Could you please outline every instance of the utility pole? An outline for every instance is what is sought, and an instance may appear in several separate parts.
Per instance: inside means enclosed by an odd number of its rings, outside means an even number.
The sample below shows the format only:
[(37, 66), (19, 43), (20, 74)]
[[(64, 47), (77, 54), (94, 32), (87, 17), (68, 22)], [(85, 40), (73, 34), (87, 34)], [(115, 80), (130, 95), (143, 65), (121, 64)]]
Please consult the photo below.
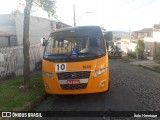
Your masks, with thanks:
[(76, 25), (76, 24), (85, 13), (93, 13), (91, 12), (87, 12), (81, 13), (83, 14), (79, 17), (80, 18), (76, 20), (76, 16), (75, 7), (75, 3), (73, 6), (73, 14), (74, 18), (73, 16), (74, 24), (74, 28)]
[(131, 43), (131, 27), (129, 30), (129, 37)]
[(74, 18), (74, 28), (76, 26), (76, 22), (75, 9), (75, 3), (73, 6)]

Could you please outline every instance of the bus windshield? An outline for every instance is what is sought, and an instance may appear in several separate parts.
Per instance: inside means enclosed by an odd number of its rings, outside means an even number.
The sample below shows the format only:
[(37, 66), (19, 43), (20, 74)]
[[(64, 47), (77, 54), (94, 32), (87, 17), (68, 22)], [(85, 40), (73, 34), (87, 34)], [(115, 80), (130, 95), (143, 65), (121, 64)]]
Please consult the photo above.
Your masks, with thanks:
[[(97, 58), (97, 57), (104, 56), (106, 53), (103, 37), (101, 33), (96, 31), (97, 30), (88, 30), (84, 29), (86, 30), (72, 30), (56, 32), (51, 34), (48, 40), (48, 43), (45, 50), (45, 58), (48, 58), (54, 61), (65, 61), (69, 60), (70, 61), (74, 60), (75, 61)], [(72, 60), (71, 59), (72, 57)]]

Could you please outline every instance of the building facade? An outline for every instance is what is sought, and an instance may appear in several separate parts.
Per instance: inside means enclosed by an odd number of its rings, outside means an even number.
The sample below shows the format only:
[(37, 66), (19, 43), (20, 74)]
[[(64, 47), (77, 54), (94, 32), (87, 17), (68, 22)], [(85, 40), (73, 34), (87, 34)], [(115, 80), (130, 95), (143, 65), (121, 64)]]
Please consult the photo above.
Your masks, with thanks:
[[(23, 45), (23, 25), (24, 15), (22, 14), (18, 14), (14, 15), (10, 14), (3, 14), (5, 15), (0, 15), (0, 47), (17, 46)], [(51, 32), (57, 29), (61, 28), (70, 27), (70, 26), (61, 22), (57, 22), (52, 20), (38, 17), (31, 16), (30, 19), (30, 26), (29, 37), (30, 43), (31, 45), (38, 44), (40, 43), (40, 39), (43, 37), (44, 38), (48, 38)]]
[(153, 59), (156, 52), (156, 44), (160, 43), (160, 24), (156, 24), (152, 26), (154, 27), (152, 28), (145, 28), (141, 30), (137, 31), (134, 31), (134, 40), (140, 40), (144, 41), (145, 45), (145, 49), (146, 53), (148, 53), (147, 55), (149, 59)]

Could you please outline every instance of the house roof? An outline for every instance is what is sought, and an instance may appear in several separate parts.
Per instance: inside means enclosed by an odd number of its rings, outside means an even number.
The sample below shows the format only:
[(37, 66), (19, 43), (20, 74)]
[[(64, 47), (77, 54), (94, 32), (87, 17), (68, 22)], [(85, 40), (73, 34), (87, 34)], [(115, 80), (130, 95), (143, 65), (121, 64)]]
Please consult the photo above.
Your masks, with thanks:
[(0, 31), (0, 37), (6, 37), (13, 36), (13, 35), (6, 32)]
[(144, 29), (137, 31), (134, 32), (140, 33), (151, 32), (153, 31), (153, 28), (144, 28)]
[(56, 22), (56, 24), (61, 25), (63, 25), (67, 27), (73, 27), (69, 25), (62, 22)]
[(153, 28), (158, 29), (160, 29), (160, 24), (154, 24)]

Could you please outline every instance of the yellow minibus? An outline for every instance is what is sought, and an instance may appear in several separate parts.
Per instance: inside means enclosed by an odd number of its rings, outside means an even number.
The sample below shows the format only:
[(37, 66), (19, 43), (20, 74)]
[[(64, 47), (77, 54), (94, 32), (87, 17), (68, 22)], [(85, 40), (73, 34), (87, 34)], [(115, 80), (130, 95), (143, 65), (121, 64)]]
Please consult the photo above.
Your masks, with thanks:
[(104, 92), (108, 90), (109, 86), (109, 75), (108, 56), (107, 47), (105, 43), (104, 37), (100, 26), (80, 26), (78, 27), (74, 27), (59, 29), (52, 32), (47, 40), (43, 39), (42, 41), (42, 45), (45, 46), (42, 65), (43, 79), (46, 92), (50, 94), (84, 94), (91, 93)]

